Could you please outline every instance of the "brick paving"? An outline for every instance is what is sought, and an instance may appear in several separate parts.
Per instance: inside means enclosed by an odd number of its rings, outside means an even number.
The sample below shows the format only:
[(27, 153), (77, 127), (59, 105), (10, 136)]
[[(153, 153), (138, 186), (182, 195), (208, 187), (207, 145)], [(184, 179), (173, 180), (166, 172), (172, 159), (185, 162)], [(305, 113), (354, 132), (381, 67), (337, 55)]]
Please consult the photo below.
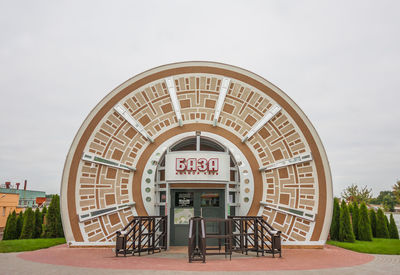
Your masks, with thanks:
[(72, 249), (62, 245), (46, 249), (31, 252), (15, 253), (6, 253), (0, 254), (0, 274), (20, 274), (24, 273), (35, 274), (98, 274), (132, 274), (132, 270), (136, 274), (194, 274), (207, 272), (218, 274), (238, 274), (242, 273), (259, 274), (267, 272), (271, 274), (320, 274), (323, 270), (323, 274), (353, 274), (357, 273), (368, 274), (400, 274), (400, 256), (384, 255), (373, 255), (358, 253), (328, 245), (323, 249), (286, 249), (282, 258), (273, 258), (269, 255), (264, 257), (243, 256), (235, 253), (231, 261), (222, 257), (209, 256), (206, 264), (200, 263), (189, 264), (183, 251), (176, 251), (139, 257), (115, 257), (111, 249)]

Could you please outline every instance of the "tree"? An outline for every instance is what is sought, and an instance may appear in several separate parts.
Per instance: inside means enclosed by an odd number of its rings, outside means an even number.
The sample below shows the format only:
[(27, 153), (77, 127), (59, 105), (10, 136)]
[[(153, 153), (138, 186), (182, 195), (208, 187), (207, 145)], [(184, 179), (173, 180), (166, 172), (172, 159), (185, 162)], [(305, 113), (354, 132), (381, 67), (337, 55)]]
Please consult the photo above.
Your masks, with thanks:
[(351, 225), (349, 212), (345, 201), (343, 200), (342, 199), (340, 218), (339, 235), (339, 239), (340, 241), (349, 242), (354, 242), (355, 240), (354, 233), (352, 229), (352, 225)]
[(4, 227), (3, 234), (3, 240), (8, 240), (8, 234), (7, 232), (8, 230), (11, 217), (11, 215), (8, 215), (6, 222), (5, 229)]
[(338, 198), (334, 198), (334, 203), (332, 221), (330, 231), (330, 238), (333, 240), (339, 240), (339, 235), (340, 217), (340, 209), (339, 202)]
[(386, 211), (393, 212), (396, 204), (396, 198), (392, 191), (390, 193), (384, 196), (382, 200), (382, 204), (385, 210)]
[(34, 218), (34, 229), (33, 238), (39, 238), (41, 236), (42, 226), (42, 221), (43, 221), (41, 212), (40, 212), (39, 208), (36, 208)]
[(6, 227), (3, 233), (3, 240), (10, 240), (15, 239), (17, 238), (16, 233), (16, 214), (14, 210), (12, 213), (12, 214), (9, 215), (7, 219), (7, 222)]
[(393, 187), (393, 193), (395, 196), (397, 200), (397, 204), (398, 202), (400, 205), (400, 180), (397, 180), (396, 184)]
[(351, 217), (353, 217), (353, 206), (350, 202), (348, 205), (349, 212)]
[(385, 219), (385, 217), (384, 213), (380, 207), (377, 212), (376, 232), (376, 237), (379, 238), (389, 238), (389, 234)]
[(390, 215), (389, 232), (389, 237), (392, 239), (399, 239), (399, 235), (398, 230), (393, 217), (393, 216), (392, 212)]
[(359, 211), (358, 230), (358, 239), (362, 241), (372, 241), (372, 233), (370, 221), (368, 215), (368, 210), (365, 203), (363, 202), (360, 207)]
[(376, 214), (374, 210), (375, 209), (370, 209), (369, 211), (369, 215), (373, 237), (376, 237), (376, 227), (377, 221)]
[(20, 237), (20, 239), (30, 239), (33, 237), (34, 231), (34, 213), (32, 209), (30, 208), (28, 208), (25, 212), (24, 216), (24, 220)]
[(52, 200), (48, 209), (48, 211), (46, 215), (46, 237), (53, 238), (59, 237), (63, 237), (64, 236), (63, 231), (61, 220), (60, 207), (60, 203), (59, 196), (57, 195), (53, 195)]
[(20, 212), (17, 217), (16, 224), (16, 238), (18, 239), (20, 237), (22, 230), (24, 218), (24, 212)]
[(356, 201), (358, 203), (364, 202), (368, 203), (372, 196), (371, 193), (372, 193), (372, 189), (368, 189), (367, 186), (363, 187), (364, 188), (359, 188), (358, 185), (352, 184), (353, 185), (347, 187), (341, 194), (342, 198), (348, 202), (352, 202)]
[(357, 202), (355, 200), (352, 206), (353, 208), (353, 210), (352, 223), (354, 235), (357, 240), (359, 239), (358, 233), (359, 215), (359, 207)]
[(383, 198), (387, 195), (395, 196), (394, 195), (392, 191), (381, 191), (377, 197), (370, 200), (370, 203), (373, 204), (383, 204)]

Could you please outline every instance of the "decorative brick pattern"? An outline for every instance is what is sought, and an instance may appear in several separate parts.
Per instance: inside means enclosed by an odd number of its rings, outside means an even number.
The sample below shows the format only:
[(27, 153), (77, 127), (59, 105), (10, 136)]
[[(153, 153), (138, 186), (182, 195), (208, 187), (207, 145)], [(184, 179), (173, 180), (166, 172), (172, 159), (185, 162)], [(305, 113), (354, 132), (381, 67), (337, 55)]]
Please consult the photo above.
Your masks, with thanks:
[[(284, 239), (290, 241), (306, 241), (310, 239), (313, 222), (287, 212), (274, 210), (282, 206), (315, 215), (317, 211), (318, 184), (314, 167), (312, 162), (308, 162), (262, 172), (263, 182), (254, 183), (263, 186), (263, 199), (268, 205), (260, 206), (263, 216), (275, 227), (283, 232)], [(81, 212), (99, 209), (132, 201), (132, 172), (82, 161), (78, 178), (77, 210)], [(117, 113), (111, 109), (92, 133), (84, 150), (107, 159), (116, 160), (126, 165), (135, 167), (141, 153), (150, 143)], [(273, 163), (280, 159), (287, 159), (310, 150), (298, 127), (283, 109), (246, 142), (256, 158), (259, 167)], [(133, 91), (120, 102), (129, 112), (132, 117), (141, 123), (153, 139), (164, 132), (175, 127), (179, 127), (164, 80), (160, 79), (145, 86)], [(225, 128), (241, 139), (252, 127), (276, 103), (264, 93), (232, 78), (217, 126)], [(180, 103), (183, 123), (201, 123), (212, 124), (219, 92), (221, 86), (222, 76), (197, 73), (174, 76), (177, 96)], [(82, 223), (82, 231), (85, 241), (94, 242), (113, 241), (115, 231), (121, 229), (135, 215), (132, 210), (126, 209)]]

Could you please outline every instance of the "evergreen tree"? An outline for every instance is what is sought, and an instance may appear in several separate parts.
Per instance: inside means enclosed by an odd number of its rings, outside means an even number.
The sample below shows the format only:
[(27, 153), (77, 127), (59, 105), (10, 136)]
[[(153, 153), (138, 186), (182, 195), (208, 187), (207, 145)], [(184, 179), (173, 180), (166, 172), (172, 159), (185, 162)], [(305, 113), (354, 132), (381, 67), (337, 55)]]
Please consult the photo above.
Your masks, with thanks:
[(30, 208), (28, 208), (25, 212), (24, 216), (24, 220), (22, 228), (22, 233), (21, 231), (20, 239), (29, 239), (33, 238), (34, 230), (34, 213), (32, 209)]
[(383, 212), (381, 208), (379, 208), (377, 212), (376, 231), (376, 237), (379, 238), (389, 238), (389, 234), (385, 219), (385, 215)]
[(39, 238), (41, 236), (42, 226), (42, 215), (39, 209), (40, 208), (36, 208), (34, 218), (34, 229), (33, 238)]
[(358, 233), (359, 215), (359, 207), (357, 202), (355, 201), (352, 206), (353, 207), (353, 211), (352, 222), (354, 235), (357, 240), (359, 239)]
[(391, 212), (390, 216), (389, 231), (389, 235), (391, 239), (399, 239), (399, 235), (398, 230), (393, 217), (393, 215)]
[(24, 217), (24, 212), (20, 212), (17, 217), (16, 228), (16, 237), (18, 240), (21, 234), (23, 225)]
[(340, 220), (339, 233), (339, 239), (340, 241), (349, 242), (354, 242), (355, 240), (354, 234), (350, 220), (350, 217), (348, 209), (346, 204), (344, 200), (343, 199), (341, 206)]
[(389, 231), (389, 222), (388, 218), (386, 214), (384, 214), (385, 222), (386, 226), (388, 229)]
[(339, 238), (339, 234), (340, 216), (340, 209), (339, 202), (338, 198), (334, 198), (334, 202), (333, 211), (332, 221), (330, 231), (330, 238), (333, 240), (338, 240)]
[(60, 207), (60, 202), (59, 197), (58, 195), (54, 195), (51, 202), (46, 215), (46, 237), (53, 238), (59, 237), (63, 237), (64, 236), (63, 231), (61, 220)]
[(373, 237), (376, 237), (376, 225), (377, 221), (376, 214), (374, 210), (375, 209), (370, 209), (369, 212), (369, 216), (371, 224), (371, 226)]
[(353, 207), (352, 203), (349, 203), (348, 206), (349, 212), (352, 219), (353, 216)]
[(8, 230), (11, 217), (11, 215), (8, 215), (6, 222), (5, 229), (4, 227), (3, 234), (3, 240), (7, 240), (9, 239), (8, 236)]
[(368, 215), (368, 210), (365, 203), (363, 202), (360, 207), (359, 212), (358, 230), (358, 234), (359, 240), (364, 241), (372, 241), (372, 233), (370, 221)]
[(47, 212), (47, 208), (45, 205), (42, 210), (42, 216), (43, 220), (42, 223), (45, 223), (45, 216)]

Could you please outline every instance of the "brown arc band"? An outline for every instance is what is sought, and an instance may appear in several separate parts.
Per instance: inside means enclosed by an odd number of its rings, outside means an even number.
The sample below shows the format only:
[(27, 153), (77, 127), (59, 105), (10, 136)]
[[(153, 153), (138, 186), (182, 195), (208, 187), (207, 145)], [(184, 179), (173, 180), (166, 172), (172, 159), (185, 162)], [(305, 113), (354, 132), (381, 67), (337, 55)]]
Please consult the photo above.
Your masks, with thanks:
[[(216, 67), (206, 66), (189, 66), (167, 69), (144, 77), (136, 81), (123, 89), (106, 102), (94, 116), (85, 129), (75, 149), (71, 163), (68, 179), (67, 198), (69, 216), (72, 233), (76, 242), (83, 242), (83, 238), (78, 224), (79, 220), (76, 209), (76, 204), (75, 191), (79, 165), (82, 153), (92, 133), (98, 124), (105, 115), (110, 110), (121, 100), (131, 92), (151, 82), (176, 75), (192, 73), (204, 73), (224, 76), (236, 79), (256, 88), (269, 96), (283, 108), (292, 118), (302, 132), (312, 152), (317, 172), (318, 182), (319, 198), (318, 211), (316, 216), (315, 225), (311, 239), (311, 241), (318, 241), (321, 234), (325, 216), (326, 208), (326, 177), (321, 154), (312, 133), (298, 113), (294, 109), (287, 101), (274, 91), (262, 83), (244, 74), (230, 70)], [(139, 208), (143, 205), (142, 198), (136, 202)], [(253, 204), (258, 202), (253, 199), (253, 203), (251, 209), (253, 209)]]

